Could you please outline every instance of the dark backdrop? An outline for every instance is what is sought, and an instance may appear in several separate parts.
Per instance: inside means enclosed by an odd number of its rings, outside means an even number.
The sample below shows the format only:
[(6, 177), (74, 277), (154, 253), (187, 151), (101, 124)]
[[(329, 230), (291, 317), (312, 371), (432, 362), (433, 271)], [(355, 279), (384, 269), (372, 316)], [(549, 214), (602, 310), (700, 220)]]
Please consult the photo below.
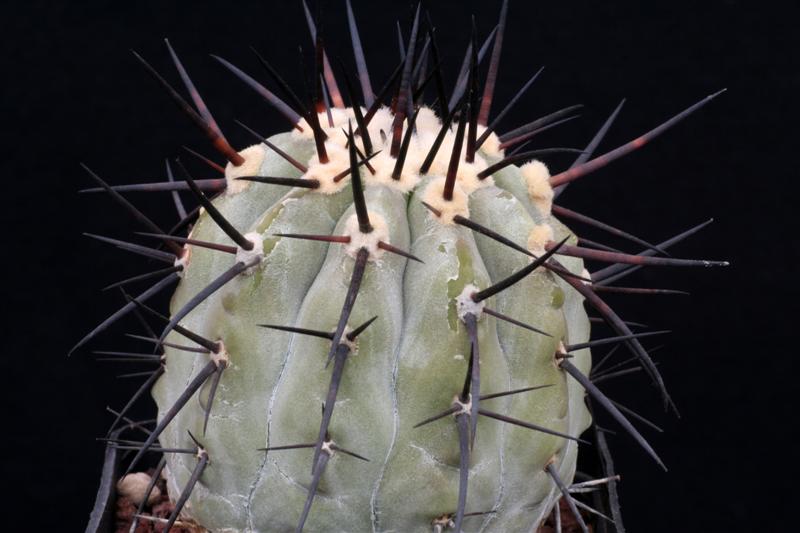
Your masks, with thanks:
[[(797, 230), (790, 212), (797, 173), (790, 147), (796, 137), (798, 80), (797, 40), (789, 34), (800, 13), (742, 1), (627, 3), (512, 2), (495, 107), (495, 113), (537, 67), (547, 65), (544, 73), (502, 126), (504, 130), (568, 104), (583, 103), (582, 118), (540, 137), (539, 145), (582, 146), (622, 96), (629, 100), (603, 147), (615, 147), (706, 95), (727, 86), (726, 94), (646, 148), (575, 184), (563, 197), (563, 204), (657, 241), (713, 216), (717, 222), (676, 249), (680, 256), (731, 259), (728, 269), (647, 269), (624, 284), (690, 290), (691, 297), (619, 296), (611, 299), (627, 318), (675, 330), (657, 359), (684, 419), (663, 415), (654, 389), (640, 375), (607, 386), (608, 392), (663, 424), (665, 435), (644, 430), (671, 470), (664, 474), (622, 434), (612, 439), (629, 531), (790, 531), (793, 500), (788, 469), (795, 455), (789, 440), (797, 356), (792, 342), (797, 292), (793, 271), (798, 258)], [(3, 390), (10, 395), (4, 409), (2, 481), (17, 502), (5, 505), (4, 522), (20, 520), (26, 530), (80, 531), (92, 503), (103, 456), (98, 438), (111, 420), (104, 406), (120, 407), (138, 382), (114, 378), (118, 370), (94, 361), (86, 348), (67, 359), (68, 348), (121, 304), (119, 294), (98, 292), (107, 283), (142, 272), (142, 261), (81, 237), (83, 230), (125, 238), (136, 225), (106, 198), (75, 193), (90, 183), (77, 164), (83, 160), (114, 184), (143, 181), (162, 176), (163, 157), (178, 155), (181, 143), (212, 153), (207, 144), (133, 60), (127, 49), (135, 47), (178, 84), (161, 39), (168, 35), (234, 147), (251, 141), (232, 121), (239, 117), (269, 133), (287, 128), (280, 117), (206, 55), (215, 52), (251, 71), (259, 72), (247, 46), (256, 45), (296, 87), (299, 81), (296, 46), (311, 47), (298, 2), (56, 2), (32, 2), (4, 6), (2, 170), (6, 193), (0, 211), (5, 231), (2, 296), (5, 314)], [(375, 86), (398, 61), (394, 24), (398, 18), (408, 32), (409, 2), (354, 2)], [(428, 2), (446, 57), (446, 77), (451, 84), (469, 34), (469, 15), (474, 12), (481, 36), (494, 26), (500, 2)], [(325, 9), (330, 52), (350, 58), (342, 2), (328, 1)], [(166, 226), (176, 217), (167, 197), (131, 196), (147, 213)], [(136, 328), (131, 320), (91, 343), (90, 349), (126, 349), (121, 333)], [(144, 400), (135, 414), (147, 418), (153, 407)], [(587, 233), (613, 244), (626, 245), (596, 232)], [(555, 171), (567, 162), (555, 159)]]

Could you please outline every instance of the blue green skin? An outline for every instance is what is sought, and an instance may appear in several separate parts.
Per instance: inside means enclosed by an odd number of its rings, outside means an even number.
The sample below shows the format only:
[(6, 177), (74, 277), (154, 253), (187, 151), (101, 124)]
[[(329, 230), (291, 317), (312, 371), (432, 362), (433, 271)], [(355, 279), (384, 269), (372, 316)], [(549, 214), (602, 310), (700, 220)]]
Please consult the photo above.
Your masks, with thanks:
[[(468, 283), (482, 288), (528, 264), (528, 257), (462, 227), (441, 224), (418, 202), (427, 178), (409, 196), (382, 186), (369, 186), (369, 175), (364, 173), (368, 207), (387, 221), (391, 243), (423, 259), (420, 264), (389, 253), (369, 263), (349, 324), (353, 328), (377, 314), (379, 318), (359, 337), (357, 351), (348, 360), (330, 428), (331, 436), (340, 446), (370, 458), (367, 463), (336, 453), (327, 466), (304, 531), (431, 531), (431, 519), (455, 510), (458, 491), (459, 441), (452, 416), (415, 430), (411, 426), (449, 406), (463, 384), (469, 350), (464, 324), (457, 319), (454, 299)], [(165, 446), (190, 446), (187, 429), (200, 436), (212, 460), (191, 496), (184, 514), (213, 531), (294, 531), (311, 479), (311, 450), (260, 452), (256, 448), (315, 441), (319, 429), (320, 409), (331, 377), (324, 361), (331, 345), (328, 341), (256, 327), (259, 322), (334, 330), (352, 272), (353, 260), (341, 245), (273, 237), (274, 232), (339, 234), (353, 210), (350, 186), (333, 195), (254, 184), (242, 193), (222, 195), (213, 202), (236, 227), (264, 235), (265, 258), (253, 273), (238, 277), (187, 316), (182, 324), (206, 336), (223, 340), (231, 360), (219, 385), (206, 435), (202, 435), (204, 390), (185, 407), (159, 440)], [(589, 339), (589, 325), (579, 294), (541, 268), (522, 281), (487, 301), (487, 306), (552, 333), (551, 338), (484, 316), (478, 322), (483, 392), (494, 392), (534, 385), (553, 385), (542, 390), (486, 401), (485, 408), (577, 436), (590, 424), (580, 385), (556, 368), (553, 357), (559, 339), (572, 344)], [(542, 469), (552, 457), (566, 482), (575, 474), (576, 443), (480, 417), (471, 461), (467, 511), (498, 510), (494, 514), (465, 519), (463, 531), (533, 531), (554, 502), (558, 491)], [(533, 224), (545, 220), (528, 199), (526, 187), (516, 166), (495, 174), (495, 185), (474, 192), (470, 198), (470, 217), (523, 245)], [(152, 390), (162, 416), (208, 358), (167, 349), (166, 372)], [(173, 298), (172, 313), (232, 263), (231, 256), (193, 247), (188, 269)], [(168, 489), (175, 499), (195, 466), (193, 456), (168, 456)], [(270, 140), (300, 160), (308, 160), (314, 144), (283, 133)], [(193, 231), (193, 238), (231, 243), (204, 212)], [(260, 171), (264, 175), (299, 176), (299, 172), (268, 150)], [(581, 350), (572, 361), (586, 373), (590, 367), (589, 350)], [(574, 273), (582, 273), (582, 261), (563, 257), (559, 260)], [(570, 230), (549, 218), (559, 240)], [(174, 332), (168, 340), (187, 343)]]

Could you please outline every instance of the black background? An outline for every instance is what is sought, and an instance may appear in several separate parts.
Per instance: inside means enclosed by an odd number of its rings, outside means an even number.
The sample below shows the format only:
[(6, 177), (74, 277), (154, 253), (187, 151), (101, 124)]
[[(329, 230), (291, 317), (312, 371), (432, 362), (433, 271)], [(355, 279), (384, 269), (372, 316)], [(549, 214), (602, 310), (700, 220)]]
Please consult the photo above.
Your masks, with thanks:
[[(797, 38), (789, 34), (800, 13), (742, 1), (631, 3), (524, 2), (512, 1), (496, 99), (495, 113), (539, 65), (547, 69), (500, 130), (573, 103), (585, 104), (581, 119), (541, 136), (537, 146), (583, 146), (622, 96), (629, 100), (602, 147), (610, 148), (630, 139), (706, 95), (727, 86), (724, 95), (644, 149), (573, 185), (560, 202), (657, 242), (713, 216), (715, 224), (675, 249), (681, 257), (729, 258), (734, 265), (726, 269), (649, 269), (625, 281), (626, 285), (680, 288), (692, 292), (690, 297), (609, 297), (625, 318), (675, 330), (657, 359), (683, 416), (681, 420), (662, 414), (656, 393), (641, 375), (608, 385), (607, 392), (663, 424), (666, 434), (646, 433), (671, 470), (664, 474), (622, 434), (612, 439), (629, 531), (792, 531), (794, 444), (788, 438), (794, 424), (796, 281), (793, 275), (798, 258), (797, 228), (790, 210), (795, 196), (798, 80)], [(104, 406), (120, 407), (137, 384), (115, 378), (116, 369), (94, 361), (86, 348), (67, 359), (68, 348), (121, 304), (119, 294), (98, 292), (104, 285), (148, 268), (141, 261), (80, 236), (84, 230), (126, 239), (136, 225), (106, 198), (75, 193), (90, 183), (77, 164), (83, 160), (113, 184), (161, 178), (164, 158), (176, 156), (184, 143), (211, 155), (212, 149), (132, 59), (127, 48), (136, 48), (173, 82), (179, 82), (160, 39), (168, 35), (234, 147), (251, 141), (232, 121), (238, 117), (268, 133), (287, 129), (281, 118), (207, 56), (212, 51), (261, 76), (248, 47), (255, 44), (296, 88), (299, 84), (297, 45), (311, 46), (298, 1), (205, 3), (188, 2), (26, 2), (24, 7), (3, 5), (2, 172), (6, 193), (0, 210), (4, 231), (2, 300), (8, 326), (3, 336), (4, 437), (3, 483), (17, 501), (4, 505), (4, 530), (77, 531), (85, 525), (101, 468), (102, 446), (95, 441), (111, 420)], [(408, 34), (409, 2), (354, 2), (374, 86), (379, 86), (398, 60), (394, 23), (399, 18)], [(446, 57), (446, 79), (451, 84), (468, 38), (471, 12), (482, 36), (494, 26), (500, 2), (428, 2)], [(342, 1), (328, 1), (325, 11), (328, 50), (351, 60)], [(130, 196), (164, 226), (176, 220), (168, 197)], [(132, 319), (91, 343), (90, 349), (126, 349), (121, 333), (136, 328)], [(589, 230), (586, 234), (622, 247), (626, 244)], [(143, 401), (138, 416), (150, 416), (153, 407)], [(569, 161), (553, 159), (554, 171)], [(211, 176), (197, 164), (197, 175)]]

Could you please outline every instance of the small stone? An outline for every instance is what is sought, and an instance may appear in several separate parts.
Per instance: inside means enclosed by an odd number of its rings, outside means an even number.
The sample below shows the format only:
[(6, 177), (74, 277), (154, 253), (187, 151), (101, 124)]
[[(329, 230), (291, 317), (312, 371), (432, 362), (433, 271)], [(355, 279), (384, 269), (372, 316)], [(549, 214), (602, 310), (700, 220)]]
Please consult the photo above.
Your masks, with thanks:
[[(136, 506), (140, 505), (144, 498), (148, 486), (151, 481), (151, 476), (143, 472), (139, 472), (126, 475), (117, 482), (117, 493), (131, 500)], [(158, 486), (154, 486), (147, 501), (149, 505), (159, 500), (161, 496), (161, 492)]]

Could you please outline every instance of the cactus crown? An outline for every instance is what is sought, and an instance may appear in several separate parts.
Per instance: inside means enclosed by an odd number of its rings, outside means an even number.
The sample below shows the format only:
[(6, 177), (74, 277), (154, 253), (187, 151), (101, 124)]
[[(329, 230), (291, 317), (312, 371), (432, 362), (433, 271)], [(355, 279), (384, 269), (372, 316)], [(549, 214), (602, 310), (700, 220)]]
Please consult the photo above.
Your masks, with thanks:
[[(622, 107), (621, 101), (585, 148), (523, 148), (539, 133), (575, 118), (576, 105), (561, 109), (500, 135), (496, 128), (542, 71), (537, 71), (506, 106), (490, 120), (508, 8), (504, 0), (498, 25), (481, 44), (474, 29), (451, 93), (446, 92), (436, 34), (417, 6), (400, 62), (378, 93), (373, 90), (350, 1), (346, 8), (358, 76), (326, 54), (320, 24), (305, 7), (315, 52), (306, 94), (298, 95), (259, 53), (255, 53), (276, 93), (222, 57), (213, 58), (287, 118), (291, 131), (267, 138), (240, 122), (259, 142), (238, 152), (227, 141), (169, 42), (167, 48), (190, 97), (191, 103), (136, 52), (135, 57), (229, 162), (225, 168), (191, 151), (221, 176), (196, 180), (182, 161), (166, 165), (167, 182), (113, 186), (85, 167), (98, 186), (134, 216), (160, 245), (155, 247), (92, 235), (124, 250), (167, 263), (165, 267), (119, 282), (127, 303), (74, 346), (80, 348), (125, 315), (133, 313), (162, 323), (163, 330), (136, 337), (155, 346), (154, 354), (103, 353), (117, 361), (152, 362), (156, 367), (111, 425), (115, 430), (135, 401), (151, 390), (159, 406), (159, 420), (143, 441), (113, 440), (116, 447), (137, 451), (127, 470), (131, 473), (147, 452), (160, 452), (174, 506), (167, 529), (182, 515), (212, 530), (467, 530), (516, 531), (536, 527), (562, 498), (584, 531), (588, 531), (574, 494), (600, 484), (608, 491), (611, 517), (621, 531), (615, 475), (602, 430), (593, 433), (605, 470), (600, 479), (573, 483), (579, 436), (590, 424), (589, 407), (602, 408), (663, 468), (660, 458), (629, 420), (642, 417), (606, 397), (596, 384), (631, 371), (624, 363), (591, 365), (590, 348), (603, 345), (624, 346), (659, 389), (665, 406), (674, 408), (662, 377), (640, 339), (665, 332), (636, 332), (604, 302), (603, 292), (668, 294), (673, 291), (610, 285), (645, 265), (714, 266), (724, 262), (672, 258), (665, 250), (707, 225), (697, 226), (657, 245), (554, 203), (566, 186), (643, 145), (714, 98), (711, 94), (635, 140), (598, 156), (594, 153)], [(171, 191), (181, 220), (167, 232), (132, 205), (122, 192)], [(558, 218), (598, 227), (644, 248), (631, 255), (575, 236)], [(169, 317), (147, 306), (147, 299), (177, 282)], [(553, 175), (539, 158), (572, 153), (576, 158), (567, 169)], [(615, 334), (589, 340), (589, 323), (605, 321)], [(156, 278), (155, 284), (134, 297), (125, 292), (129, 285)], [(177, 191), (191, 191), (199, 206), (187, 213)], [(583, 260), (611, 264), (589, 274)], [(584, 303), (600, 316), (587, 317)]]

